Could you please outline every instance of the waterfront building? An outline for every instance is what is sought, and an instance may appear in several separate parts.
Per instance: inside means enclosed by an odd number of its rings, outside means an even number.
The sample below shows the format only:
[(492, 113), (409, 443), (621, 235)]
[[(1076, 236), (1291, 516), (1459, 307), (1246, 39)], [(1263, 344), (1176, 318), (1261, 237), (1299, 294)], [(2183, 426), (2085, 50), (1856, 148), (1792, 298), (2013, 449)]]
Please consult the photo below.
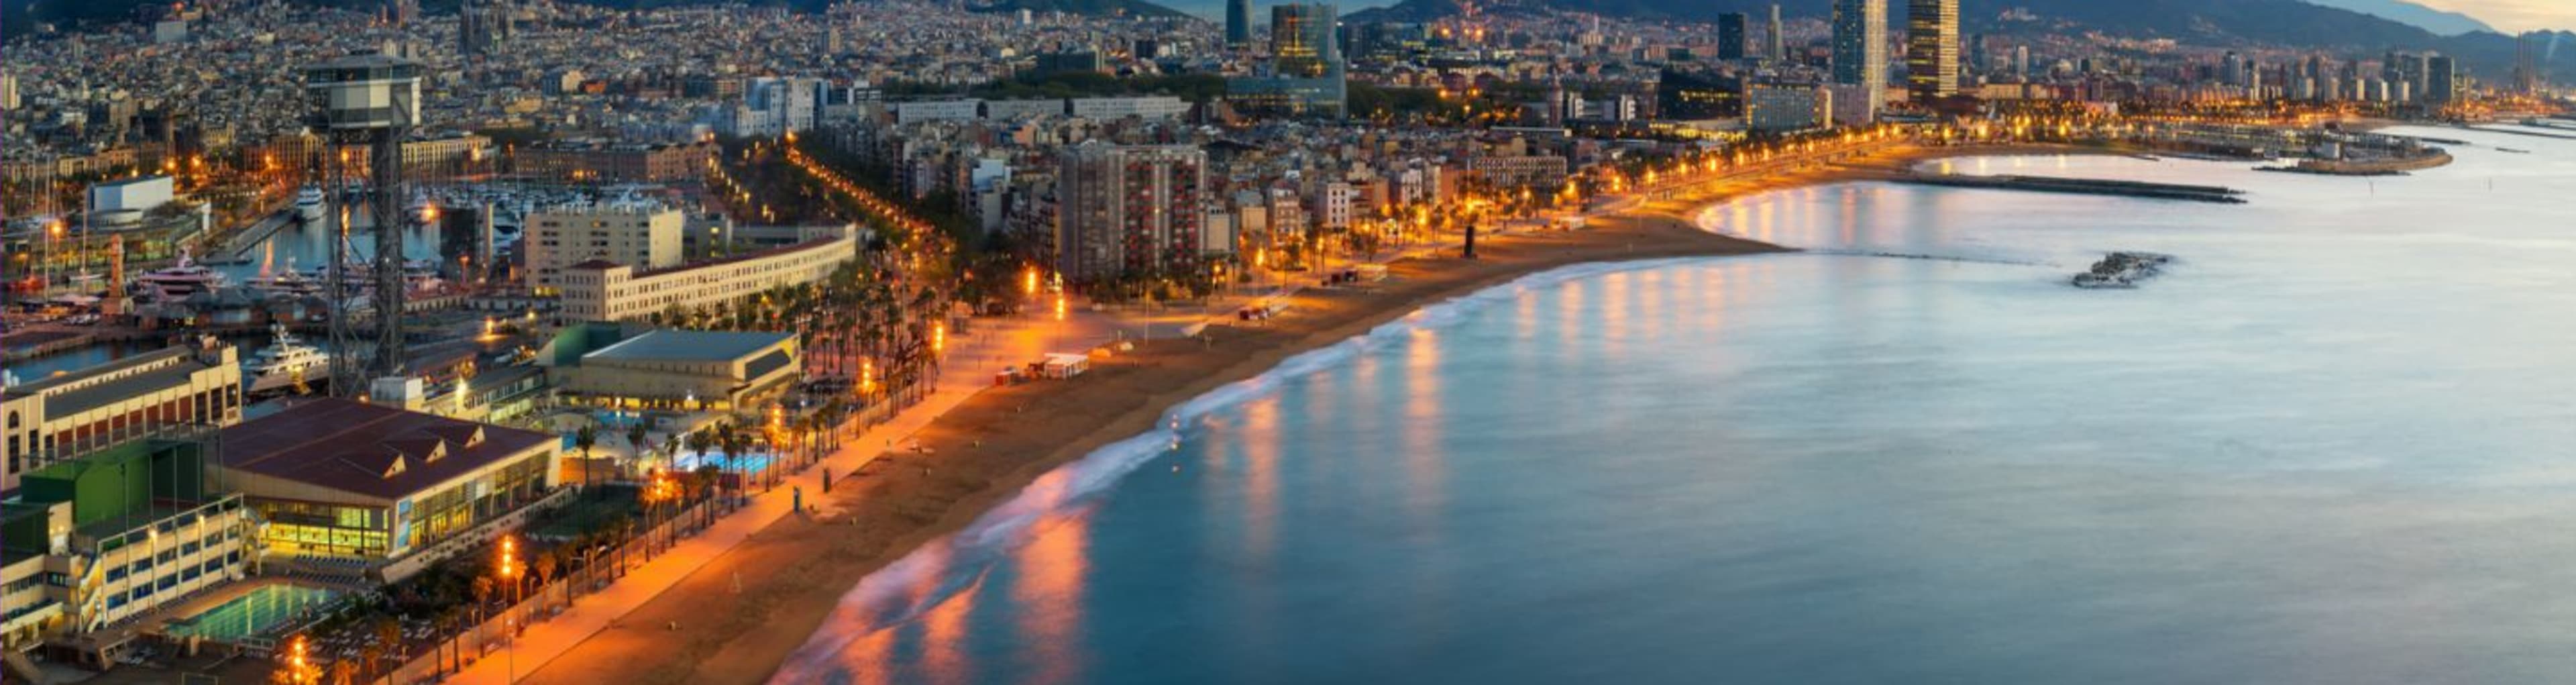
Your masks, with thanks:
[(1907, 39), (1907, 57), (1909, 94), (1914, 102), (1921, 103), (1956, 95), (1959, 89), (1960, 66), (1960, 0), (1909, 0)]
[(340, 398), (311, 400), (221, 431), (217, 479), (239, 494), (264, 523), (258, 543), (267, 554), (343, 560), (365, 564), (371, 574), (387, 582), (399, 580), (522, 523), (526, 509), (557, 492), (561, 440), (551, 434), (492, 425)]
[(1759, 132), (1784, 132), (1818, 128), (1832, 121), (1834, 107), (1832, 94), (1824, 88), (1808, 85), (1755, 85), (1747, 91), (1747, 128)]
[(223, 491), (222, 479), (209, 477), (214, 444), (205, 439), (209, 429), (180, 439), (148, 439), (131, 441), (28, 473), (16, 497), (0, 505), (0, 579), (5, 579), (6, 639), (9, 650), (24, 650), (43, 640), (82, 644), (86, 651), (104, 652), (118, 648), (133, 635), (106, 630), (212, 587), (245, 578), (254, 526), (239, 495)]
[(1832, 83), (1861, 86), (1868, 98), (1867, 109), (1874, 114), (1882, 108), (1886, 86), (1886, 0), (1833, 0), (1832, 35)]
[(174, 182), (171, 176), (145, 176), (100, 183), (90, 186), (88, 208), (95, 215), (104, 216), (125, 213), (138, 215), (168, 204), (174, 200)]
[(594, 322), (564, 328), (539, 356), (540, 363), (548, 367), (561, 400), (566, 404), (627, 410), (672, 409), (687, 411), (733, 411), (754, 407), (794, 386), (802, 377), (801, 349), (796, 335), (788, 332), (737, 332), (681, 330)]
[(1483, 155), (1469, 158), (1466, 163), (1467, 170), (1490, 186), (1497, 188), (1513, 188), (1532, 187), (1552, 189), (1562, 185), (1568, 176), (1569, 164), (1565, 157), (1553, 155)]
[(659, 314), (703, 308), (740, 300), (778, 287), (819, 282), (828, 277), (839, 265), (857, 257), (858, 245), (854, 229), (845, 225), (826, 238), (698, 263), (656, 269), (608, 260), (595, 260), (569, 266), (560, 274), (561, 316), (568, 321), (642, 321)]
[(1195, 268), (1199, 260), (1205, 206), (1208, 201), (1206, 151), (1186, 146), (1118, 146), (1094, 142), (1078, 146), (1064, 156), (1058, 176), (1060, 209), (1056, 234), (1057, 268), (1068, 280), (1089, 281), (1127, 274), (1181, 272)]
[(675, 267), (685, 259), (682, 242), (685, 217), (680, 211), (649, 202), (622, 201), (603, 204), (569, 205), (529, 212), (523, 221), (526, 283), (542, 294), (560, 289), (565, 272), (574, 265), (601, 260), (648, 269)]
[(175, 347), (134, 355), (108, 363), (11, 386), (0, 392), (0, 412), (6, 415), (6, 471), (0, 478), (0, 490), (15, 491), (23, 474), (60, 461), (186, 426), (229, 426), (242, 420), (242, 371), (235, 347), (220, 344), (198, 347)]

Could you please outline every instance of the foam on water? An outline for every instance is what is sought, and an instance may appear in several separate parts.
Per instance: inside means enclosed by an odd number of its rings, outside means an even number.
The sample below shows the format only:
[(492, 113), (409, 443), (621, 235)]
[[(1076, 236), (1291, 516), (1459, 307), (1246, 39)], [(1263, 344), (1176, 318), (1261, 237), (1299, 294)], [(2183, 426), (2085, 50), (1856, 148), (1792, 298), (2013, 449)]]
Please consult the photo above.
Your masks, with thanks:
[(975, 585), (992, 565), (1039, 532), (1034, 525), (1050, 516), (1078, 510), (1144, 464), (1176, 449), (1205, 416), (1277, 393), (1285, 383), (1352, 362), (1375, 345), (1403, 339), (1416, 332), (1454, 325), (1476, 310), (1537, 290), (1616, 272), (1661, 268), (1707, 258), (1669, 258), (1571, 265), (1526, 275), (1507, 283), (1427, 306), (1356, 337), (1289, 357), (1265, 373), (1215, 389), (1166, 410), (1157, 429), (1108, 444), (1041, 477), (958, 532), (922, 547), (868, 576), (842, 598), (816, 634), (792, 654), (770, 683), (792, 683), (847, 680), (847, 672), (836, 667), (835, 656), (846, 646), (873, 633), (911, 621)]

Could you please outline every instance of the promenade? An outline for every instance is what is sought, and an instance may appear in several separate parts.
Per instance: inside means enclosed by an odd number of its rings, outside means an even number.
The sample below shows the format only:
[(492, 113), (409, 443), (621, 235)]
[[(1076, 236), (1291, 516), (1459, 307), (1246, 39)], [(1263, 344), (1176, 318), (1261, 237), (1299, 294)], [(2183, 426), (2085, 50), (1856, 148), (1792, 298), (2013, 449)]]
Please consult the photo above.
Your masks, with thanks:
[(1107, 342), (1113, 336), (1111, 323), (1104, 317), (1076, 311), (1060, 322), (1046, 317), (992, 320), (979, 332), (952, 338), (953, 347), (929, 396), (885, 423), (867, 430), (813, 468), (784, 477), (778, 487), (753, 495), (749, 506), (721, 518), (700, 534), (679, 541), (671, 550), (639, 566), (600, 591), (580, 596), (562, 613), (528, 627), (513, 643), (494, 650), (445, 682), (472, 684), (514, 683), (592, 637), (751, 538), (754, 534), (791, 515), (796, 488), (803, 488), (809, 505), (822, 501), (822, 474), (828, 471), (846, 485), (857, 471), (990, 384), (994, 372), (1005, 366), (1035, 359), (1047, 351), (1083, 350)]

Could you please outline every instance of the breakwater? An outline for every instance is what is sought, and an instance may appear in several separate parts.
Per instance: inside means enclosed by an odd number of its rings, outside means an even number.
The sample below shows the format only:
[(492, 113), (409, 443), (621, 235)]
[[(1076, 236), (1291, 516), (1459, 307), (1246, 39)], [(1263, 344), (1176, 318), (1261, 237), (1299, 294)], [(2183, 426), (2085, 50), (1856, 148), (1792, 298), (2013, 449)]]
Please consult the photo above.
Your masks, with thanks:
[(1985, 176), (1954, 174), (1914, 174), (1894, 179), (1900, 182), (1924, 185), (2033, 191), (2040, 192), (2138, 197), (2232, 204), (2244, 204), (2243, 191), (2226, 187), (2099, 179), (2066, 178), (2016, 175)]

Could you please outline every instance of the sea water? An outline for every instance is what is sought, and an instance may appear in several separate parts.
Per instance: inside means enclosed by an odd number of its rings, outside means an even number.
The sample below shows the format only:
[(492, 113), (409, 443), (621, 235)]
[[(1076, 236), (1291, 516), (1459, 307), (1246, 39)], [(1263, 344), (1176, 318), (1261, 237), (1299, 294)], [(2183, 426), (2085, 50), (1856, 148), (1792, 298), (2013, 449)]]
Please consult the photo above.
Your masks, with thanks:
[[(775, 681), (888, 683), (2561, 682), (2576, 675), (2576, 356), (2576, 163), (2576, 142), (2446, 130), (2459, 163), (2407, 177), (2368, 179), (2257, 173), (2250, 164), (2098, 157), (1989, 158), (1934, 163), (1962, 173), (2015, 173), (2219, 184), (2247, 189), (2248, 205), (2226, 205), (1861, 183), (1780, 191), (1710, 208), (1707, 228), (1813, 250), (1807, 254), (1574, 266), (1442, 304), (1173, 410), (1163, 430), (1137, 436), (1051, 474), (956, 537), (930, 545), (859, 584)], [(2066, 279), (2111, 249), (2171, 253), (2179, 262), (2135, 291), (2075, 290)]]

